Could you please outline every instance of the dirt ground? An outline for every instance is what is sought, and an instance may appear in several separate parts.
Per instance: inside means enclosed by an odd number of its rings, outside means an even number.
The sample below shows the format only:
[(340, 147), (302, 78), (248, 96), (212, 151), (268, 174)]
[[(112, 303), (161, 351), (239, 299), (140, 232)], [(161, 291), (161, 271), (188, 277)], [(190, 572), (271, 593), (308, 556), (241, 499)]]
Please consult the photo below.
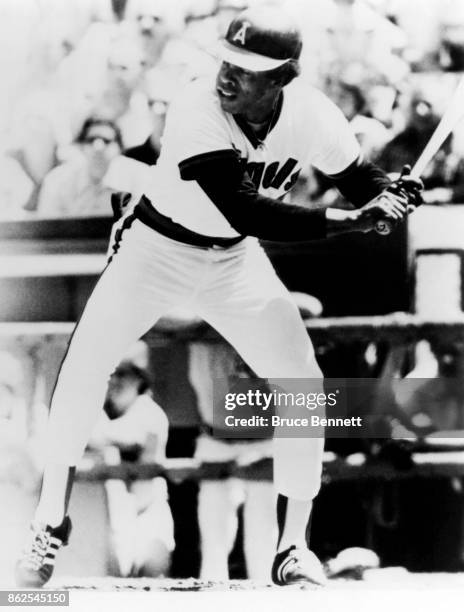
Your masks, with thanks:
[[(289, 587), (279, 587), (272, 584), (255, 582), (250, 580), (233, 580), (225, 582), (213, 582), (196, 579), (158, 579), (136, 578), (127, 579), (111, 578), (80, 578), (64, 577), (51, 582), (48, 588), (53, 590), (57, 589), (78, 590), (99, 590), (109, 592), (121, 591), (126, 592), (134, 591), (165, 592), (250, 591), (276, 591), (323, 590), (322, 587), (297, 585)], [(374, 590), (385, 591), (410, 589), (419, 590), (461, 590), (464, 599), (464, 573), (448, 573), (418, 574), (410, 573), (402, 568), (387, 568), (366, 571), (361, 579), (341, 578), (330, 580), (325, 588), (331, 590)]]

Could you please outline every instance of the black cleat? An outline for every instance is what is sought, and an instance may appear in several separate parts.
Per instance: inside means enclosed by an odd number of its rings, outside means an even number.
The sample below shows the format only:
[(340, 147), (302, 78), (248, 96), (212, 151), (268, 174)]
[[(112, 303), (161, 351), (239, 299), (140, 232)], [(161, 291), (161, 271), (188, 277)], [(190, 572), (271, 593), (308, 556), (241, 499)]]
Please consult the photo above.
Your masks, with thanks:
[(274, 560), (271, 573), (272, 579), (275, 584), (282, 586), (299, 584), (326, 585), (326, 578), (322, 564), (313, 552), (306, 548), (298, 548), (292, 545), (290, 548), (277, 554)]
[(34, 588), (39, 588), (45, 585), (51, 577), (54, 569), (56, 554), (62, 545), (67, 545), (72, 526), (70, 518), (66, 516), (58, 527), (53, 528), (48, 525), (37, 523), (31, 523), (32, 538), (30, 542), (24, 550), (22, 556), (18, 561), (16, 565), (15, 572), (16, 582), (19, 587)]

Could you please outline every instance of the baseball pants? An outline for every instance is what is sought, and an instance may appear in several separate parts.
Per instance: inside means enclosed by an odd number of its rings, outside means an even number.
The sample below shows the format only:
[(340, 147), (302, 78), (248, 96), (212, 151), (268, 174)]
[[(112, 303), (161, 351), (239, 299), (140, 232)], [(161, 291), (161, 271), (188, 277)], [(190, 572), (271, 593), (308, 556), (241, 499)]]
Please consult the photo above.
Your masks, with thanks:
[[(297, 308), (256, 239), (248, 238), (229, 248), (202, 248), (188, 245), (166, 238), (130, 215), (119, 221), (118, 239), (113, 245), (113, 254), (99, 280), (74, 331), (58, 377), (52, 400), (46, 447), (49, 463), (72, 465), (79, 464), (94, 425), (102, 408), (110, 376), (130, 346), (153, 326), (159, 318), (175, 307), (186, 306), (215, 328), (236, 350), (250, 367), (262, 378), (320, 378), (322, 391), (322, 374), (316, 362), (312, 345)], [(319, 491), (324, 441), (320, 438), (275, 438), (274, 443), (274, 481), (278, 493), (297, 499), (312, 499)]]

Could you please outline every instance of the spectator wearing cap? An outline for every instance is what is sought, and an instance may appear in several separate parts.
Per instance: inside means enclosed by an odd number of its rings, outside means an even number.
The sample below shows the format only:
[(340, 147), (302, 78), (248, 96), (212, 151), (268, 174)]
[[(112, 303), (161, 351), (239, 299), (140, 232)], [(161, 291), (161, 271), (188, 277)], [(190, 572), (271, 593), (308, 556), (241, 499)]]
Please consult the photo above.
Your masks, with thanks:
[[(149, 480), (139, 480), (126, 484), (120, 480), (109, 480), (105, 482), (110, 522), (112, 550), (114, 560), (114, 573), (123, 576), (156, 576), (167, 573), (174, 545), (174, 529), (165, 480), (159, 477)], [(168, 420), (163, 410), (153, 399), (150, 390), (150, 381), (146, 370), (130, 360), (122, 362), (111, 377), (104, 407), (104, 414), (94, 430), (89, 446), (102, 454), (106, 462), (114, 464), (123, 461), (139, 463), (162, 463), (164, 459), (169, 427)]]
[(111, 215), (110, 197), (112, 190), (104, 184), (104, 178), (112, 162), (120, 153), (122, 149), (122, 141), (120, 131), (115, 123), (106, 119), (90, 118), (84, 124), (76, 142), (79, 154), (68, 161), (50, 171), (44, 181), (39, 195), (38, 214), (43, 217), (66, 217), (99, 216)]

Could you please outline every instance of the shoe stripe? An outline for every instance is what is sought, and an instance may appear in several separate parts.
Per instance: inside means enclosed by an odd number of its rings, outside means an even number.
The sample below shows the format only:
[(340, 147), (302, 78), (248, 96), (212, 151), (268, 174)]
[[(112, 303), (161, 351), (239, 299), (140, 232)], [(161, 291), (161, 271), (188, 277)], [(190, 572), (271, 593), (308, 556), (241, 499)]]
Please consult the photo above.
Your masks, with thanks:
[(289, 557), (285, 557), (277, 568), (276, 574), (277, 576), (278, 581), (281, 582), (283, 581), (282, 574), (282, 566), (287, 562), (288, 558)]
[(289, 556), (284, 559), (284, 560), (279, 567), (277, 571), (277, 574), (278, 578), (281, 582), (285, 582), (284, 571), (287, 567), (287, 566), (295, 561), (293, 557)]
[(55, 558), (58, 551), (66, 542), (72, 526), (68, 518), (60, 527), (59, 533), (57, 528), (52, 528), (41, 523), (32, 523), (31, 528), (33, 537), (31, 543), (24, 548), (21, 559), (17, 562), (16, 569), (16, 580), (19, 585), (41, 587), (49, 580), (52, 575), (56, 561)]
[(54, 565), (56, 561), (54, 557), (50, 557), (47, 555), (44, 561), (44, 565)]
[(40, 577), (46, 582), (50, 577), (51, 575), (51, 571), (49, 570), (44, 566), (38, 571)]

